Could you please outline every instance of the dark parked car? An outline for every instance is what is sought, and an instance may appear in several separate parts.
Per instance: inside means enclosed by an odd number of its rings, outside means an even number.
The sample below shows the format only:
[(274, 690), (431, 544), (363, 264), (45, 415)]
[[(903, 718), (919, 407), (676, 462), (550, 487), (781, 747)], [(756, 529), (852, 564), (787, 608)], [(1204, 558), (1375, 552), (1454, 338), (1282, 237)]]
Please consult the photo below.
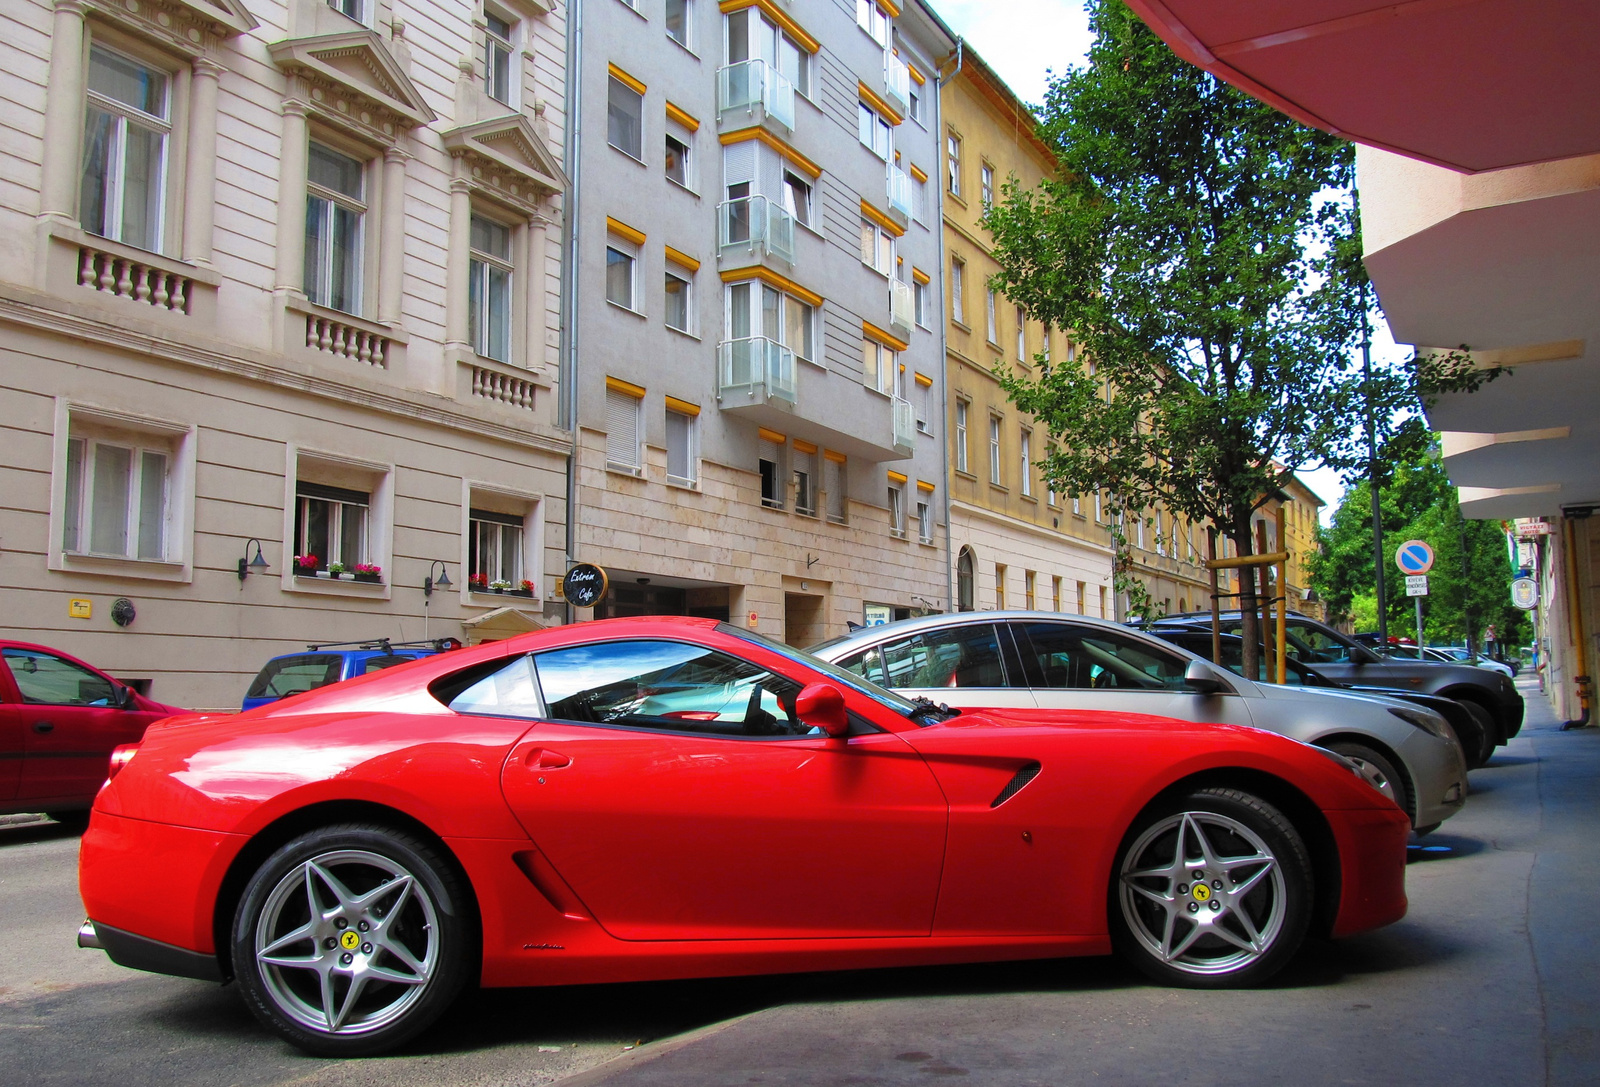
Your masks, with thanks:
[[(1524, 712), (1523, 699), (1508, 676), (1468, 665), (1394, 659), (1379, 655), (1349, 636), (1305, 615), (1290, 614), (1287, 619), (1288, 651), (1292, 659), (1298, 659), (1329, 679), (1362, 687), (1398, 688), (1446, 697), (1483, 708), (1493, 721), (1495, 746), (1501, 745), (1520, 731)], [(1208, 612), (1170, 616), (1145, 626), (1157, 634), (1172, 630), (1210, 630), (1211, 617)], [(1226, 633), (1238, 634), (1242, 623), (1239, 611), (1229, 611), (1221, 615), (1221, 630)]]
[(90, 665), (57, 650), (29, 643), (0, 639), (0, 813), (44, 811), (65, 824), (84, 823), (96, 793), (107, 778), (111, 750), (118, 745), (139, 742), (150, 722), (189, 711), (150, 700)]
[(392, 642), (386, 639), (316, 645), (308, 645), (305, 651), (280, 655), (269, 660), (251, 683), (242, 702), (241, 711), (247, 711), (272, 702), (348, 679), (460, 647), (461, 643), (452, 637), (415, 642)]

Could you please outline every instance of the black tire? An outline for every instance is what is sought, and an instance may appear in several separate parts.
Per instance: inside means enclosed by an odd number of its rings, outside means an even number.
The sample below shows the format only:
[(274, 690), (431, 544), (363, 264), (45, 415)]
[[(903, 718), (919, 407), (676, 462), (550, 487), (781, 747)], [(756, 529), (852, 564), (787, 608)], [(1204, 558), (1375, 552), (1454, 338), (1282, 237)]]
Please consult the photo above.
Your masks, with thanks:
[(1172, 986), (1210, 989), (1244, 987), (1262, 983), (1279, 971), (1299, 949), (1312, 916), (1315, 890), (1312, 866), (1302, 837), (1283, 814), (1261, 798), (1235, 789), (1209, 788), (1148, 808), (1130, 828), (1117, 855), (1108, 894), (1108, 915), (1113, 946), (1122, 957), (1155, 981)]
[(1408, 782), (1393, 761), (1387, 756), (1364, 744), (1353, 741), (1339, 741), (1322, 746), (1365, 766), (1376, 773), (1381, 788), (1409, 818), (1415, 827), (1417, 813), (1413, 805)]
[(62, 811), (52, 811), (44, 813), (49, 817), (66, 828), (80, 833), (86, 829), (90, 820), (91, 812), (88, 808)]
[(393, 1049), (431, 1025), (452, 1003), (472, 973), (478, 949), (476, 925), (461, 876), (435, 846), (415, 836), (377, 825), (349, 824), (321, 828), (299, 836), (273, 853), (249, 879), (233, 919), (231, 943), (234, 969), (247, 1006), (265, 1025), (307, 1053), (332, 1057), (368, 1056)]
[(1502, 742), (1499, 727), (1488, 709), (1476, 703), (1463, 699), (1457, 699), (1458, 703), (1474, 721), (1476, 728), (1476, 747), (1469, 746), (1467, 736), (1458, 736), (1463, 745), (1469, 770), (1481, 768), (1489, 761), (1498, 745)]

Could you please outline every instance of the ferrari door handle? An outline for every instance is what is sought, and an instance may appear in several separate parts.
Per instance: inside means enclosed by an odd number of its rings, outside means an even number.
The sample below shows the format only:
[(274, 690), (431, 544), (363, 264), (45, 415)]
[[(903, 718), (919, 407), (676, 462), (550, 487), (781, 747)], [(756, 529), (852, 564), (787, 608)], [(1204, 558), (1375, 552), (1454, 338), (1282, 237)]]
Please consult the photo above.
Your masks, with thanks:
[(526, 760), (527, 764), (534, 769), (546, 770), (568, 767), (571, 763), (571, 758), (560, 753), (547, 749), (535, 748), (529, 752)]
[(53, 723), (46, 721), (38, 721), (32, 726), (35, 733), (44, 734), (53, 731), (54, 727)]

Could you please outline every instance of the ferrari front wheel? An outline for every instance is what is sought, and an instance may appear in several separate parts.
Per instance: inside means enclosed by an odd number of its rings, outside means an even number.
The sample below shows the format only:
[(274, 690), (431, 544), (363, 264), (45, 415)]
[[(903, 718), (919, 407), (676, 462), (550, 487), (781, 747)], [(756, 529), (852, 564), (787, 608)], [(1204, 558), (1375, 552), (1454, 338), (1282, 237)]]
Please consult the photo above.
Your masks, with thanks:
[(1146, 811), (1129, 831), (1117, 860), (1108, 903), (1112, 939), (1119, 952), (1145, 974), (1162, 983), (1197, 988), (1239, 987), (1260, 983), (1276, 973), (1300, 947), (1312, 913), (1313, 880), (1310, 859), (1301, 836), (1282, 813), (1262, 799), (1235, 789), (1208, 788)]
[(428, 1027), (450, 1004), (466, 982), (475, 950), (463, 883), (435, 846), (414, 836), (380, 826), (342, 825), (310, 831), (281, 847), (253, 874), (240, 900), (232, 930), (233, 964), (247, 1004), (259, 1020), (295, 1045), (317, 1055), (347, 1057), (369, 1055), (391, 1049)]

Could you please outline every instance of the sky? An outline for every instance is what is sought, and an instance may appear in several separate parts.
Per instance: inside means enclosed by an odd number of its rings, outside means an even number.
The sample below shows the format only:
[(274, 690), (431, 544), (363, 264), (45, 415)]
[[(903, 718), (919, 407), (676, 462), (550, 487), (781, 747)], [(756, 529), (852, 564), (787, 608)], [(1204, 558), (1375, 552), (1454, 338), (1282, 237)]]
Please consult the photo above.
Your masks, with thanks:
[[(1084, 64), (1091, 37), (1082, 0), (932, 0), (935, 9), (948, 25), (985, 59), (1024, 102), (1036, 105), (1043, 102), (1050, 70), (1062, 75), (1067, 69)], [(1327, 504), (1322, 511), (1323, 524), (1328, 524), (1345, 489), (1336, 472), (1318, 468), (1298, 472), (1303, 482)], [(1371, 349), (1375, 360), (1401, 358), (1410, 354), (1406, 349), (1396, 347), (1385, 323), (1381, 321)]]

